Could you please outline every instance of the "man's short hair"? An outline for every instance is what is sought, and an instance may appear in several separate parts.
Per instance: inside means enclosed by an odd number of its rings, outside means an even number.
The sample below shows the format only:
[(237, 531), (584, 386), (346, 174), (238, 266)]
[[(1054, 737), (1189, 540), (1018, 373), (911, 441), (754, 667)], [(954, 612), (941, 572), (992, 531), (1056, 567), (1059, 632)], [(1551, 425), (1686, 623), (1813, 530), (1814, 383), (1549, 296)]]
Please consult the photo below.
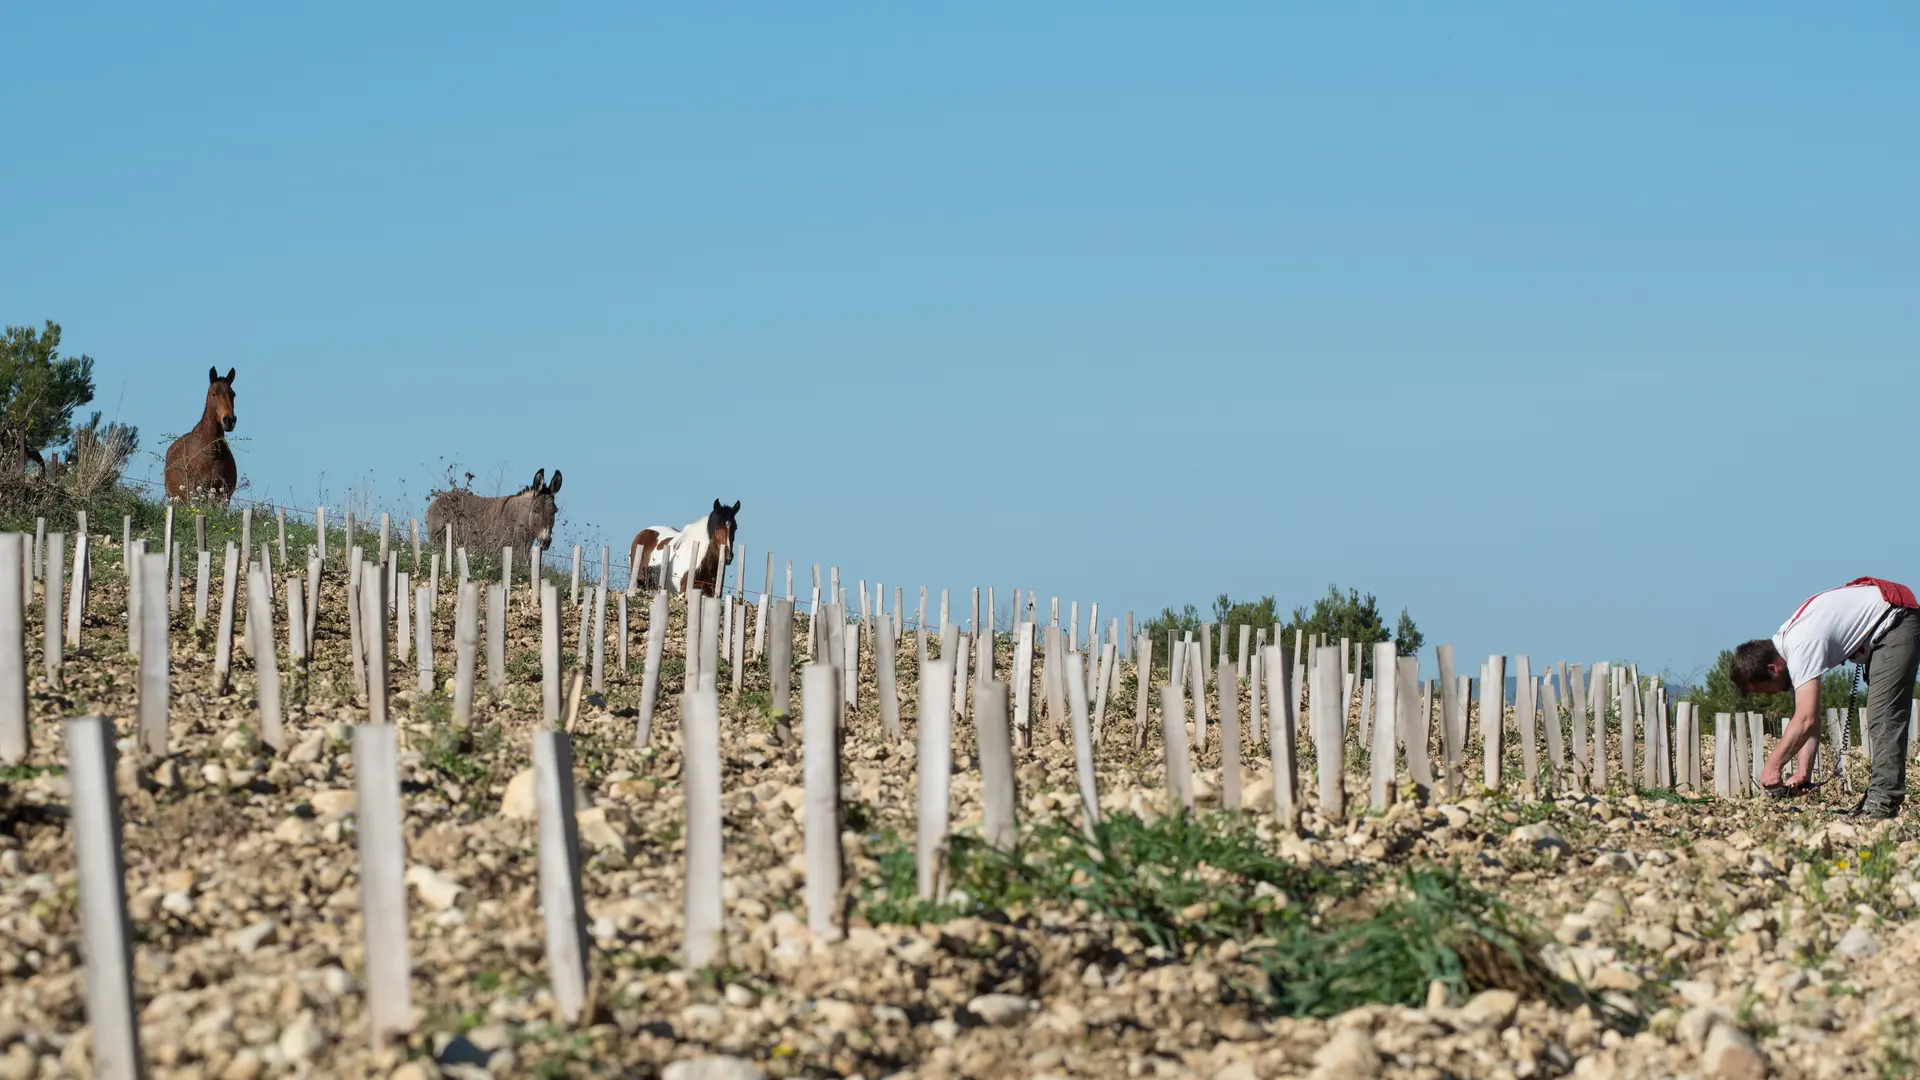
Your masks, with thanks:
[(1751, 685), (1770, 678), (1769, 665), (1781, 657), (1771, 639), (1756, 639), (1743, 643), (1735, 649), (1730, 668), (1730, 677), (1736, 689), (1743, 695), (1749, 693)]

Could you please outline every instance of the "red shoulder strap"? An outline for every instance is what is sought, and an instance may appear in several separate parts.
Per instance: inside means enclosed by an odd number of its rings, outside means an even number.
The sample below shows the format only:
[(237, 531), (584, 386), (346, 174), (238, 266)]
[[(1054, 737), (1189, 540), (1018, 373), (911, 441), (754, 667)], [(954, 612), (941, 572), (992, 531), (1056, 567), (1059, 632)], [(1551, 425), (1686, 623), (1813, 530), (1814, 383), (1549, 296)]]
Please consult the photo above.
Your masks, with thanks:
[(1787, 622), (1786, 626), (1791, 626), (1802, 615), (1809, 605), (1823, 593), (1816, 593), (1801, 604)]

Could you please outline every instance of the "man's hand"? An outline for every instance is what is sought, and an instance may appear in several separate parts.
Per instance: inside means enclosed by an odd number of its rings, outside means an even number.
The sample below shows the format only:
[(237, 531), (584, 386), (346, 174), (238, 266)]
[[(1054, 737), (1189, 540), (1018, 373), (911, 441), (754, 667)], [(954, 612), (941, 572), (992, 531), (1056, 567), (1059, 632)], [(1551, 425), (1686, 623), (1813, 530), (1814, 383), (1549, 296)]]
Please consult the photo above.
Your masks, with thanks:
[(1766, 761), (1761, 778), (1762, 786), (1766, 788), (1779, 787), (1785, 766), (1816, 733), (1820, 686), (1820, 681), (1815, 678), (1795, 689), (1795, 710), (1794, 715)]

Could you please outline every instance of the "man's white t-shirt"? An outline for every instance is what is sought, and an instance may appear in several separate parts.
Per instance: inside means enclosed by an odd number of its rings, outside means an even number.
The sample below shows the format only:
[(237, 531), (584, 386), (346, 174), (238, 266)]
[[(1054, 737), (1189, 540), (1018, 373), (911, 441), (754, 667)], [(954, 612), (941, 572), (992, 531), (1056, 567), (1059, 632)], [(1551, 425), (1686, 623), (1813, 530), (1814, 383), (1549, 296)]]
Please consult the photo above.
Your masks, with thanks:
[(1872, 583), (1834, 589), (1815, 596), (1772, 637), (1773, 644), (1786, 662), (1791, 681), (1796, 688), (1843, 664), (1866, 644), (1891, 606)]

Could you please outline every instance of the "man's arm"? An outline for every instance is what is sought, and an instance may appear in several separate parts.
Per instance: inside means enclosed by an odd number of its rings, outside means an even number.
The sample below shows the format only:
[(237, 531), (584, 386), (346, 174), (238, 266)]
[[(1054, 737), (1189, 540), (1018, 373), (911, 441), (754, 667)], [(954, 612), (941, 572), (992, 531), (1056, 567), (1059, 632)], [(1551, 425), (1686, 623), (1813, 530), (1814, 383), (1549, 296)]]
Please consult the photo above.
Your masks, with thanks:
[(1822, 680), (1814, 678), (1795, 688), (1795, 707), (1793, 716), (1766, 762), (1762, 775), (1762, 785), (1769, 788), (1779, 786), (1784, 766), (1817, 731), (1818, 713)]

